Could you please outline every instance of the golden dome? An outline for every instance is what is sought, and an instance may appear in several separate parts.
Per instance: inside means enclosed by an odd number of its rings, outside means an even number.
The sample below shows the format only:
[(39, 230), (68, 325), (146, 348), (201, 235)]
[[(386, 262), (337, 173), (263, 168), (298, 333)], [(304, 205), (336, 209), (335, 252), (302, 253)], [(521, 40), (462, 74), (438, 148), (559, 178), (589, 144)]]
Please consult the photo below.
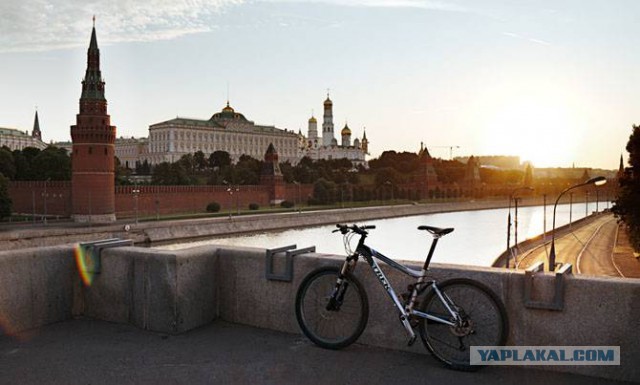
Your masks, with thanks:
[(222, 112), (234, 112), (234, 109), (231, 107), (230, 106), (228, 100), (227, 103), (226, 107), (223, 108)]
[(345, 127), (342, 129), (341, 134), (341, 135), (345, 136), (343, 135), (351, 135), (352, 133), (348, 126), (348, 125), (345, 124)]
[(315, 117), (313, 116), (309, 119), (309, 123), (317, 123), (317, 121)]

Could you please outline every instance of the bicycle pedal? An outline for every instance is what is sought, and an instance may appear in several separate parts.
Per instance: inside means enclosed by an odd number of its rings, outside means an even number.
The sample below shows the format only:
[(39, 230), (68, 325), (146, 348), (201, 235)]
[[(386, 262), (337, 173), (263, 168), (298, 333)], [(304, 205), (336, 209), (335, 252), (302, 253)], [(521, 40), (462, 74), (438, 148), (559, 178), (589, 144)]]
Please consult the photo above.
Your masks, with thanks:
[(414, 335), (414, 336), (410, 338), (407, 344), (408, 347), (412, 346), (415, 342), (417, 338), (417, 335)]

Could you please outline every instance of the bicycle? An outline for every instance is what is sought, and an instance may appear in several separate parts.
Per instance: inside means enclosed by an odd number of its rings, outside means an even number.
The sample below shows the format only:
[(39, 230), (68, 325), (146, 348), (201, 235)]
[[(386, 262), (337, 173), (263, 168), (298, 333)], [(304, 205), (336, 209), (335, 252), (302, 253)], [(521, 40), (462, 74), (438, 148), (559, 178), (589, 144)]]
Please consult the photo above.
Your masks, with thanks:
[[(368, 297), (365, 290), (353, 272), (360, 257), (366, 260), (398, 311), (400, 320), (409, 337), (408, 346), (413, 345), (417, 337), (413, 329), (417, 328), (424, 346), (440, 361), (451, 368), (466, 371), (476, 371), (480, 366), (470, 365), (470, 346), (500, 346), (506, 343), (509, 325), (504, 304), (494, 292), (482, 283), (466, 278), (456, 278), (439, 283), (435, 280), (427, 278), (428, 268), (439, 239), (452, 232), (454, 228), (440, 228), (429, 226), (419, 226), (418, 230), (427, 230), (434, 238), (421, 271), (402, 265), (364, 244), (369, 231), (376, 226), (338, 225), (334, 232), (342, 232), (347, 257), (341, 267), (323, 267), (313, 271), (304, 278), (297, 291), (295, 307), (297, 320), (304, 334), (318, 346), (330, 349), (339, 349), (349, 346), (359, 338), (367, 325), (369, 313)], [(408, 286), (408, 291), (399, 297), (376, 260), (380, 261), (417, 280)], [(350, 247), (351, 238), (356, 235), (361, 236), (354, 253)], [(417, 300), (428, 289), (430, 289), (422, 301)]]

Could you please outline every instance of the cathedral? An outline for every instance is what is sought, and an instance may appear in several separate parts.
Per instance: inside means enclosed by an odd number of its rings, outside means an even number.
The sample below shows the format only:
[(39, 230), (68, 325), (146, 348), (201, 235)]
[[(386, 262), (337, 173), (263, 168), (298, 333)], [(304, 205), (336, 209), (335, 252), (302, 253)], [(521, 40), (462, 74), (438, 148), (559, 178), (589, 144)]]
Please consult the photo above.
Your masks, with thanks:
[(313, 115), (308, 122), (308, 134), (306, 138), (302, 137), (301, 144), (301, 156), (306, 156), (314, 160), (325, 159), (341, 159), (345, 158), (349, 160), (356, 166), (361, 165), (366, 166), (365, 156), (368, 155), (368, 142), (365, 131), (361, 140), (357, 138), (352, 142), (352, 132), (346, 123), (340, 134), (342, 139), (339, 143), (334, 134), (333, 113), (333, 103), (327, 93), (327, 98), (324, 102), (324, 109), (322, 129), (322, 138), (318, 133), (317, 120)]

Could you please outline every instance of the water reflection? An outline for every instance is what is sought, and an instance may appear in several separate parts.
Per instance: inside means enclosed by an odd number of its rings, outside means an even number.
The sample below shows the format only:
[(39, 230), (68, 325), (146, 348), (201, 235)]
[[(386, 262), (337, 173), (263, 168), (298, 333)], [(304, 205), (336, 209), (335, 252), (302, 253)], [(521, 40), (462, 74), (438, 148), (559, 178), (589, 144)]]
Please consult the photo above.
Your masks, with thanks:
[[(432, 238), (427, 233), (416, 229), (419, 225), (428, 225), (440, 227), (454, 227), (455, 231), (441, 239), (433, 259), (434, 262), (484, 266), (490, 266), (498, 255), (506, 249), (507, 237), (506, 233), (508, 208), (498, 209), (431, 214), (398, 218), (373, 220), (365, 224), (375, 224), (377, 228), (371, 231), (366, 244), (394, 259), (421, 261), (425, 259)], [(216, 244), (251, 247), (272, 248), (295, 244), (300, 248), (315, 245), (318, 252), (324, 253), (344, 255), (342, 237), (339, 233), (332, 234), (335, 224), (316, 227), (276, 231), (222, 238), (214, 238), (188, 243), (158, 246), (157, 249), (179, 249), (208, 244)], [(542, 234), (544, 227), (544, 211), (542, 205), (531, 207), (520, 207), (518, 213), (518, 242)], [(584, 218), (586, 212), (590, 213), (596, 209), (595, 201), (587, 207), (585, 203), (573, 204), (572, 221)], [(557, 206), (556, 227), (569, 223), (569, 204)], [(553, 206), (546, 206), (546, 228), (550, 232), (552, 224)], [(512, 246), (514, 241), (514, 227), (512, 227)], [(607, 204), (600, 202), (600, 211)], [(351, 245), (355, 248), (356, 237)]]

